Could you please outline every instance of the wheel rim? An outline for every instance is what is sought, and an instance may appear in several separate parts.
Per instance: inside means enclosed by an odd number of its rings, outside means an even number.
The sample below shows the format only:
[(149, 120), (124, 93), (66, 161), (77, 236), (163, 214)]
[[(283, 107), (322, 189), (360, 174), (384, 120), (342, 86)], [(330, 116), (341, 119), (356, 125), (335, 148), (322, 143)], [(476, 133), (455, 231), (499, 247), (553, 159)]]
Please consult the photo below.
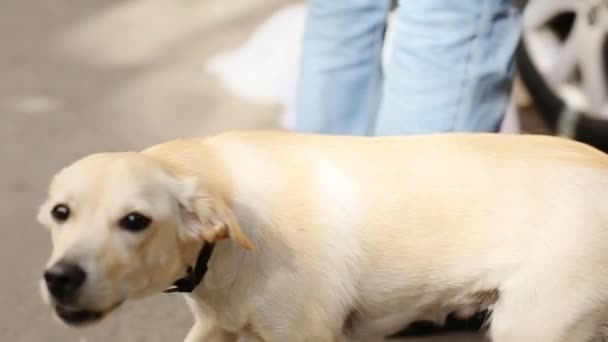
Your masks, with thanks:
[(608, 0), (533, 0), (528, 3), (523, 15), (523, 38), (531, 60), (547, 84), (569, 109), (586, 113), (591, 116), (608, 119), (608, 83), (607, 79), (608, 45)]

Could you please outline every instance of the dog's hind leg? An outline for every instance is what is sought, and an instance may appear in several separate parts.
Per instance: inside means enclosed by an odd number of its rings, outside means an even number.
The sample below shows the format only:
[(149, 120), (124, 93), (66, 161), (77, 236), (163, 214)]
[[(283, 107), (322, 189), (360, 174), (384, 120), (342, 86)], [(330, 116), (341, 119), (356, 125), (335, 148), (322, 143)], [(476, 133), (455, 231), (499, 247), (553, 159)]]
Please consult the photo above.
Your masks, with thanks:
[(489, 334), (492, 342), (575, 342), (591, 342), (601, 329), (603, 316), (602, 308), (603, 304), (592, 300), (597, 293), (593, 287), (565, 288), (556, 292), (556, 284), (545, 283), (537, 287), (524, 287), (519, 291), (503, 291), (504, 294), (495, 306), (491, 317)]

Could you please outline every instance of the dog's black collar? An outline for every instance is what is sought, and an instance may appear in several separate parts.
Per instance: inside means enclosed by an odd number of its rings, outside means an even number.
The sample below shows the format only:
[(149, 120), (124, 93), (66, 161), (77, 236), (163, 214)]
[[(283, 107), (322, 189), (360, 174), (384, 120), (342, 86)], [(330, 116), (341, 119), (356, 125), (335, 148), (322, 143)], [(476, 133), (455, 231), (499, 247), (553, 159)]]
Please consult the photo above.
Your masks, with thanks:
[(171, 287), (167, 288), (163, 293), (173, 293), (177, 292), (184, 293), (191, 293), (199, 285), (208, 269), (208, 263), (214, 248), (214, 243), (209, 243), (205, 242), (199, 253), (199, 254), (193, 269), (192, 267), (188, 267), (187, 272), (185, 276), (176, 280)]

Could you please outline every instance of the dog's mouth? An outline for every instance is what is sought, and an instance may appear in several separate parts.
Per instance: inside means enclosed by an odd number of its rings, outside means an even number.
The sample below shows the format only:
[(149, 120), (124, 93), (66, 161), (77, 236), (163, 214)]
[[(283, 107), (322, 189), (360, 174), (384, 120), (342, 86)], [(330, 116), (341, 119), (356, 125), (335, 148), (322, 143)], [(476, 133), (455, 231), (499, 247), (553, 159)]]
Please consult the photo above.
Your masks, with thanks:
[(81, 326), (99, 321), (103, 318), (110, 312), (119, 307), (122, 303), (122, 300), (117, 303), (106, 310), (95, 310), (76, 308), (66, 306), (56, 305), (54, 308), (57, 315), (62, 321), (69, 325), (74, 326)]
[(103, 319), (104, 313), (100, 311), (81, 309), (74, 309), (58, 306), (54, 308), (58, 317), (64, 322), (70, 325), (75, 325), (73, 326), (81, 325), (86, 323), (90, 323)]

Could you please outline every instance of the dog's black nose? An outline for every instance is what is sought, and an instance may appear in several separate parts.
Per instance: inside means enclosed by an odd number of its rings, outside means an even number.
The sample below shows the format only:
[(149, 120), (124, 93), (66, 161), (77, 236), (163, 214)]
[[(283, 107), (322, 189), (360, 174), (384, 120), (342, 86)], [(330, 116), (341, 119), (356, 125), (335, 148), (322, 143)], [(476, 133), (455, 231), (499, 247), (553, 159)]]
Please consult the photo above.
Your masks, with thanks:
[(48, 290), (54, 298), (60, 301), (64, 301), (73, 298), (86, 279), (86, 273), (81, 267), (75, 264), (60, 261), (45, 271), (44, 276)]

